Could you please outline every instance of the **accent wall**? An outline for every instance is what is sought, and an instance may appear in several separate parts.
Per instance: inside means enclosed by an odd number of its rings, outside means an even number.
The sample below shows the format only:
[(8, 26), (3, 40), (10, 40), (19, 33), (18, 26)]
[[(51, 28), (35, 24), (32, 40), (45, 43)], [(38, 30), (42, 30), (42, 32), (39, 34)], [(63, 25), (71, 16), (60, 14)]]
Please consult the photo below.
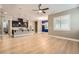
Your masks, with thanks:
[(43, 20), (42, 23), (42, 32), (48, 32), (48, 20)]

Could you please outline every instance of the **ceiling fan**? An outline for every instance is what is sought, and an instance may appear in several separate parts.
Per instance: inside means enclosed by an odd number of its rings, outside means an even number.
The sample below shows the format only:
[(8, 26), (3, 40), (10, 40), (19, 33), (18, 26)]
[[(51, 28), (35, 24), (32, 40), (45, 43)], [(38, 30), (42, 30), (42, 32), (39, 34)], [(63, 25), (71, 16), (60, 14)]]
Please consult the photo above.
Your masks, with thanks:
[(41, 4), (38, 5), (38, 10), (32, 10), (34, 11), (38, 11), (40, 13), (44, 13), (45, 14), (47, 12), (44, 12), (50, 8), (45, 8), (41, 9), (40, 7), (43, 5)]

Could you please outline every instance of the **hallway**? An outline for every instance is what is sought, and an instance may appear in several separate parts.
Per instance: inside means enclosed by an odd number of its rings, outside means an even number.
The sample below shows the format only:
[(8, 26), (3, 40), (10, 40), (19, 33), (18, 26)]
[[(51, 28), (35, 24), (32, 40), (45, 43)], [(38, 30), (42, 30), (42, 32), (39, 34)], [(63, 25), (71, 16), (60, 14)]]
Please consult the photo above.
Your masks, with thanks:
[(10, 54), (16, 53), (20, 53), (18, 54), (22, 53), (25, 54), (23, 53), (34, 54), (39, 54), (43, 53), (41, 54), (50, 53), (79, 53), (79, 43), (77, 42), (75, 42), (67, 40), (58, 39), (48, 36), (48, 34), (46, 33), (41, 33), (37, 34), (29, 35), (21, 37), (17, 37), (13, 38), (6, 36), (1, 40), (0, 41), (0, 53), (12, 53)]

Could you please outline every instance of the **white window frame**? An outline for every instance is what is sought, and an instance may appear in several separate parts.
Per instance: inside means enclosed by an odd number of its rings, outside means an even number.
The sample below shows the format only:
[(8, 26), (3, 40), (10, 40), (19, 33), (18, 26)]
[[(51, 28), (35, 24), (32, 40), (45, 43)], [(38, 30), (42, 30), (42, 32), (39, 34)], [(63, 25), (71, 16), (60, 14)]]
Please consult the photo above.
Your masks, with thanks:
[[(54, 17), (54, 21), (53, 21), (54, 23), (53, 23), (53, 26), (55, 31), (70, 31), (71, 30), (71, 26), (70, 26), (71, 25), (71, 18), (70, 15), (63, 15), (63, 16)], [(57, 20), (59, 24), (57, 25)], [(62, 26), (65, 25), (65, 26)], [(58, 27), (57, 27), (58, 26)]]

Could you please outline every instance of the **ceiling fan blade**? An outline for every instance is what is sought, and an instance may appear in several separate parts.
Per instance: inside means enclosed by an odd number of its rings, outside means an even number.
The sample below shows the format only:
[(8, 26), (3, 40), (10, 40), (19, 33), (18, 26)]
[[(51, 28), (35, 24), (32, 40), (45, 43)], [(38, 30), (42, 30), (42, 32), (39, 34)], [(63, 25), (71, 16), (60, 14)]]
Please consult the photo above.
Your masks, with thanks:
[(43, 13), (47, 13), (46, 12), (42, 10)]
[(39, 10), (40, 10), (41, 4), (38, 5)]
[(45, 9), (41, 9), (44, 10), (48, 10), (50, 8), (43, 8)]
[(35, 11), (40, 11), (38, 10), (32, 10)]

